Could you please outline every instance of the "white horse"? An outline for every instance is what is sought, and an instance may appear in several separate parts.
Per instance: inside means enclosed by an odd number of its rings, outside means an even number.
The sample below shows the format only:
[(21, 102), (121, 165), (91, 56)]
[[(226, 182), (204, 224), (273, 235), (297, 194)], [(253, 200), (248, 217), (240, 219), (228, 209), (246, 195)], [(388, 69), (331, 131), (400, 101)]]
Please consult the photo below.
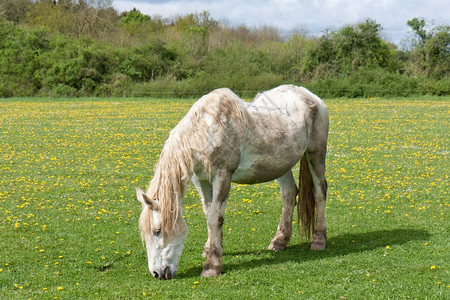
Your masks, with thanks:
[(217, 89), (199, 99), (169, 135), (156, 166), (155, 174), (146, 193), (137, 187), (137, 197), (143, 207), (139, 222), (140, 232), (147, 251), (149, 270), (154, 277), (161, 279), (171, 279), (176, 273), (188, 229), (182, 214), (184, 190), (190, 179), (196, 186), (202, 199), (204, 212), (207, 219), (208, 237), (203, 255), (207, 258), (200, 276), (206, 277), (220, 276), (222, 267), (222, 229), (225, 207), (231, 182), (247, 184), (260, 183), (276, 179), (280, 187), (283, 207), (277, 231), (268, 248), (275, 251), (285, 249), (292, 235), (292, 219), (298, 191), (291, 169), (300, 161), (299, 197), (298, 214), (302, 224), (303, 233), (312, 238), (311, 249), (321, 250), (326, 248), (325, 202), (327, 186), (325, 178), (325, 161), (329, 123), (328, 112), (322, 100), (306, 89), (291, 85), (284, 85), (259, 94), (252, 103), (246, 103), (227, 88)]

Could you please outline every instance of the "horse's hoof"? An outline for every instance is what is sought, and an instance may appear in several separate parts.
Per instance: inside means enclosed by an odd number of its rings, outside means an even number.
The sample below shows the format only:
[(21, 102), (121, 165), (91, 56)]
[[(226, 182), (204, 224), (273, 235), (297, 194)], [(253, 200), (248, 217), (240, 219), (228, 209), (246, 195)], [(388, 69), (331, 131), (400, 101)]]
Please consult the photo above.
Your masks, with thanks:
[(221, 272), (221, 269), (219, 268), (212, 268), (210, 269), (203, 269), (201, 273), (201, 277), (216, 277), (220, 276)]
[(326, 248), (326, 244), (322, 244), (312, 243), (310, 249), (313, 250), (325, 250)]
[(324, 233), (318, 232), (314, 232), (313, 238), (312, 241), (310, 248), (312, 250), (324, 250), (326, 247), (327, 241), (326, 236)]
[(286, 248), (286, 244), (277, 240), (276, 241), (272, 241), (270, 245), (268, 246), (268, 250), (277, 251), (285, 250)]

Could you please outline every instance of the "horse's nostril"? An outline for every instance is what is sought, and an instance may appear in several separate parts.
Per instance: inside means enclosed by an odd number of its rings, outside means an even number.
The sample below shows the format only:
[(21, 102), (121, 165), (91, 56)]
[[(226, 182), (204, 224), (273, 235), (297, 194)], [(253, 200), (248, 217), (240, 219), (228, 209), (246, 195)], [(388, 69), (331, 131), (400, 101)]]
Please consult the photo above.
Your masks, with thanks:
[(163, 272), (163, 275), (165, 279), (171, 279), (171, 275), (169, 267), (166, 267)]
[(153, 271), (153, 276), (156, 278), (160, 277), (159, 276), (159, 274), (155, 271), (154, 273)]

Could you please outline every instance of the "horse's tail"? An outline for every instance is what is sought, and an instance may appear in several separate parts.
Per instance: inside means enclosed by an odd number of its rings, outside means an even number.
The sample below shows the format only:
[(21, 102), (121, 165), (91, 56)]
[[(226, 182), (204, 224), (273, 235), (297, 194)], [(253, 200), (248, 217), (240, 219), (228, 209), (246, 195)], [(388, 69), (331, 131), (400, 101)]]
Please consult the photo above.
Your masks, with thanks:
[(310, 168), (308, 162), (307, 153), (305, 152), (302, 158), (300, 163), (299, 182), (299, 201), (297, 206), (298, 218), (298, 226), (301, 222), (301, 236), (306, 236), (309, 240), (311, 237), (313, 232), (315, 220), (315, 199), (313, 189), (314, 184)]

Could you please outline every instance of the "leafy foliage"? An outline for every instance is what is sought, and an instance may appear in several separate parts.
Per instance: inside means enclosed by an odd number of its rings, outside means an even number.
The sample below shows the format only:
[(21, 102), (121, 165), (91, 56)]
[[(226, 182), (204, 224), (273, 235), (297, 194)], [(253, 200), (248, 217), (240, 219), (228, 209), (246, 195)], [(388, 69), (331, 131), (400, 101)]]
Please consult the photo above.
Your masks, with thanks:
[(391, 53), (389, 45), (381, 39), (380, 35), (382, 27), (373, 20), (368, 20), (355, 26), (346, 26), (338, 31), (328, 32), (323, 35), (314, 46), (312, 50), (308, 52), (308, 62), (305, 66), (305, 71), (320, 77), (330, 74), (349, 74), (360, 67), (373, 68), (381, 67), (389, 70), (389, 66), (392, 65), (391, 61), (395, 59)]
[(41, 95), (58, 96), (105, 96), (144, 93), (152, 95), (201, 95), (215, 88), (226, 86), (244, 94), (248, 91), (264, 90), (283, 83), (293, 83), (308, 86), (321, 95), (340, 96), (364, 96), (405, 95), (426, 93), (442, 95), (448, 93), (447, 83), (450, 72), (450, 34), (448, 25), (430, 27), (424, 19), (415, 18), (407, 22), (415, 34), (405, 52), (382, 39), (382, 25), (370, 19), (358, 24), (345, 26), (335, 31), (328, 31), (318, 38), (311, 37), (300, 31), (286, 37), (273, 27), (248, 28), (244, 26), (231, 27), (214, 20), (208, 12), (194, 13), (170, 19), (148, 16), (135, 9), (119, 15), (111, 6), (111, 0), (64, 0), (20, 1), (0, 0), (0, 97)]
[(450, 25), (439, 26), (428, 30), (425, 27), (425, 23), (424, 19), (415, 18), (407, 22), (417, 37), (412, 41), (413, 50), (409, 62), (408, 69), (409, 73), (416, 76), (421, 75), (432, 78), (441, 79), (450, 76)]

